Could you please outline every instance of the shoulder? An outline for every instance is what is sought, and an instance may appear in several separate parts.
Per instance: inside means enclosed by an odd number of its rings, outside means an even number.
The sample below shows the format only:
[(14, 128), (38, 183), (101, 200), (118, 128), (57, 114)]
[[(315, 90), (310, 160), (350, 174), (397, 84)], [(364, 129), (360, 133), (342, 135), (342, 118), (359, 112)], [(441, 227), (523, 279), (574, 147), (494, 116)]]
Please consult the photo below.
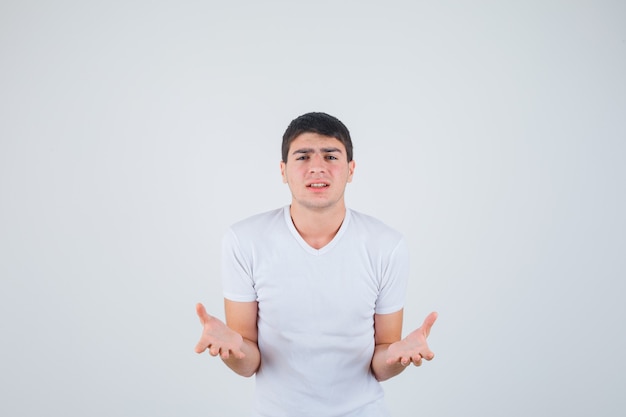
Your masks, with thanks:
[(349, 228), (350, 230), (348, 240), (353, 247), (365, 250), (374, 270), (380, 278), (385, 275), (389, 265), (402, 265), (402, 267), (408, 265), (409, 259), (409, 251), (406, 240), (403, 234), (375, 217), (351, 210)]
[(283, 221), (284, 215), (284, 207), (254, 215), (239, 221), (231, 225), (230, 228), (234, 233), (243, 233), (253, 231), (262, 231), (272, 227), (278, 222)]
[(289, 230), (285, 218), (285, 207), (254, 215), (239, 221), (231, 225), (222, 237), (222, 250), (224, 254), (238, 253), (245, 258), (253, 259), (256, 254), (263, 253), (268, 250), (274, 250), (282, 245), (286, 240), (289, 235)]
[(398, 242), (404, 239), (403, 234), (391, 227), (384, 222), (372, 216), (350, 209), (350, 223), (356, 231), (357, 233), (378, 239), (381, 239), (393, 242)]

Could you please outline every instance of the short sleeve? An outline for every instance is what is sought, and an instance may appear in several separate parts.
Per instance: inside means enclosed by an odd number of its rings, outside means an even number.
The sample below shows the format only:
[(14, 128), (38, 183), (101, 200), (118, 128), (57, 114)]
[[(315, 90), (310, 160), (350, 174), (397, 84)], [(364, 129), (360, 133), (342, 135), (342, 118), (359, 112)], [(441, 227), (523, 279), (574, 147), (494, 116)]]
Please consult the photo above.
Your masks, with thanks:
[(241, 247), (236, 235), (232, 229), (229, 229), (225, 235), (222, 242), (222, 282), (223, 294), (225, 298), (233, 301), (244, 302), (256, 301), (257, 297), (254, 285), (254, 281), (252, 275), (251, 260), (249, 256), (247, 257)]
[(380, 290), (376, 304), (375, 313), (380, 314), (389, 314), (398, 311), (404, 307), (409, 273), (409, 251), (405, 239), (401, 238), (397, 245), (391, 252), (383, 268), (380, 284)]

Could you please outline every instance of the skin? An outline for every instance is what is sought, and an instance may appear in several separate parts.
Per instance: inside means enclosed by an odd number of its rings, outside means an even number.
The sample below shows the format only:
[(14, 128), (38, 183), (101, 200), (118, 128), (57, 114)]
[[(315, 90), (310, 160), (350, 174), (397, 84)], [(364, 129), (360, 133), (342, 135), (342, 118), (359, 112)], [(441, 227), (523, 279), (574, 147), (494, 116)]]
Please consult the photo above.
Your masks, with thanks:
[[(355, 161), (347, 161), (345, 147), (338, 139), (313, 133), (302, 133), (291, 143), (287, 162), (280, 162), (281, 177), (289, 187), (292, 194), (291, 215), (294, 225), (305, 241), (314, 248), (320, 249), (332, 240), (340, 227), (346, 212), (344, 196), (346, 185), (351, 182), (355, 168)], [(225, 364), (238, 374), (247, 377), (254, 375), (260, 365), (261, 357), (257, 342), (257, 302), (237, 302), (225, 300), (226, 323), (208, 314), (201, 303), (195, 308), (203, 328), (201, 337), (194, 350), (198, 353), (208, 350), (210, 355), (221, 357)], [(437, 316), (435, 312), (428, 315), (421, 326), (401, 340), (403, 310), (389, 314), (374, 314), (375, 346), (371, 367), (374, 376), (382, 382), (402, 372), (410, 364), (420, 366), (423, 360), (431, 360), (435, 357), (426, 342)], [(324, 185), (317, 188), (311, 184)]]
[[(284, 183), (288, 184), (292, 195), (291, 216), (296, 228), (306, 242), (317, 250), (324, 246), (332, 240), (343, 222), (346, 210), (344, 196), (346, 186), (352, 179), (355, 167), (355, 161), (348, 162), (345, 147), (338, 139), (313, 133), (303, 133), (293, 140), (290, 146), (287, 162), (280, 162), (281, 175)], [(326, 186), (315, 188), (311, 184), (323, 184)]]

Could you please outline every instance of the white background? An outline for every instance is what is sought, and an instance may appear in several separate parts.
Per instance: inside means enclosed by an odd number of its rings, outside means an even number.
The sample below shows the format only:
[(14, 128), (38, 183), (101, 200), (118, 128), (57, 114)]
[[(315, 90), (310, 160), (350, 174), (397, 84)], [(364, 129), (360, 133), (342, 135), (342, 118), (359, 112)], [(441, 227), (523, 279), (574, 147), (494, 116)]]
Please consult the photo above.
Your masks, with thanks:
[(353, 134), (357, 170), (347, 193), (348, 206), (379, 218), (406, 234), (412, 253), (412, 274), (405, 313), (405, 331), (413, 330), (432, 309), (441, 313), (429, 340), (437, 359), (383, 384), (394, 416), (623, 416), (626, 411), (625, 261), (626, 49), (626, 4), (622, 1), (228, 1), (4, 1), (0, 5), (0, 414), (4, 416), (244, 416), (249, 413), (254, 380), (234, 376), (219, 360), (192, 352), (201, 330), (193, 308), (198, 301), (223, 318), (219, 271), (219, 250), (222, 233), (236, 220), (289, 203), (290, 194), (279, 178), (280, 140), (288, 123), (303, 112), (324, 111), (341, 118)]

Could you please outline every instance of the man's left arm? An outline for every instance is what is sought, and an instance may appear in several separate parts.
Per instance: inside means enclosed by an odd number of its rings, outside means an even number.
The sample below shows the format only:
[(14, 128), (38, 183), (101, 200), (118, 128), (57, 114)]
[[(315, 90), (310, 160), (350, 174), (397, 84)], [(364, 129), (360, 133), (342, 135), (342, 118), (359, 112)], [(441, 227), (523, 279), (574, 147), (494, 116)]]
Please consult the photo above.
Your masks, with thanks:
[(412, 332), (401, 340), (403, 310), (389, 314), (375, 314), (374, 318), (375, 338), (375, 349), (371, 365), (372, 371), (377, 380), (383, 381), (398, 375), (412, 362), (415, 366), (420, 366), (423, 359), (430, 361), (434, 358), (434, 354), (428, 346), (427, 341), (431, 328), (437, 318), (437, 312), (429, 313), (421, 327)]

